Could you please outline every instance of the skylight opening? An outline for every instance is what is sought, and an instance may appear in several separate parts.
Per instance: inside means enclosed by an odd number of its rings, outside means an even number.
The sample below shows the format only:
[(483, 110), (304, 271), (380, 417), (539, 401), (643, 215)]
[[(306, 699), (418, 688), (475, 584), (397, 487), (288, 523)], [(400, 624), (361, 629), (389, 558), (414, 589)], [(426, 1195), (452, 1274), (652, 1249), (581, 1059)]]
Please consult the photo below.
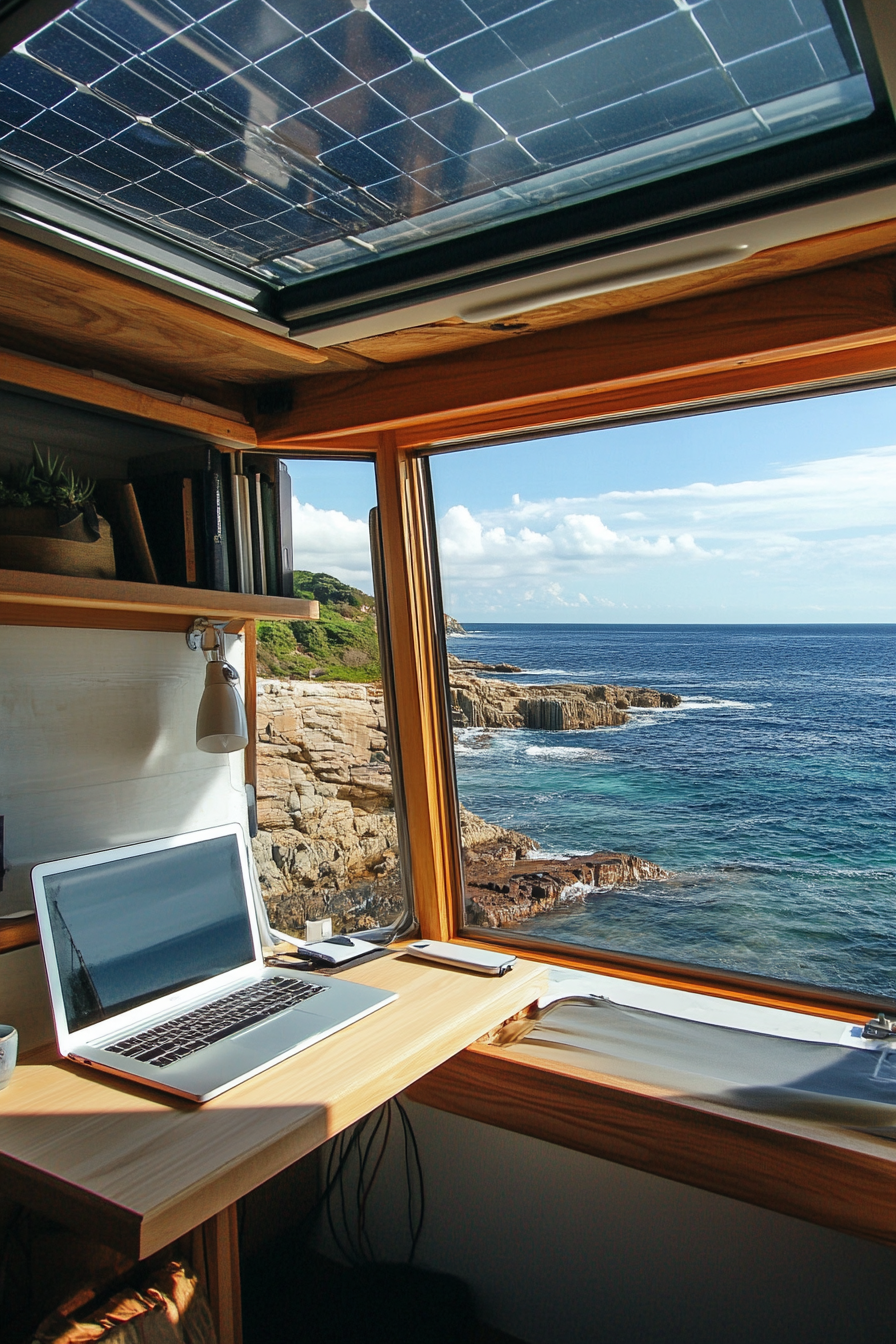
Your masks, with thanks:
[(275, 283), (353, 266), (370, 258), (607, 193), (866, 118), (875, 110), (872, 97), (839, 0), (696, 0), (631, 0), (625, 7), (608, 0), (442, 0), (428, 8), (407, 0), (227, 0), (82, 0), (0, 60), (0, 163)]

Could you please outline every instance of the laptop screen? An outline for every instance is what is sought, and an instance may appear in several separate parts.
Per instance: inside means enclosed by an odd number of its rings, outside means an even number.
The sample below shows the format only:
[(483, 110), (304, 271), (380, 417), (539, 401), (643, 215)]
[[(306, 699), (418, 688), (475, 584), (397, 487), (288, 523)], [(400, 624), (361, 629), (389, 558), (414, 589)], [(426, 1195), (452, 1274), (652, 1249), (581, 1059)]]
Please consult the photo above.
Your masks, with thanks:
[(115, 859), (61, 873), (46, 874), (43, 879), (53, 943), (69, 1031), (73, 1031), (255, 960), (237, 837), (231, 834)]

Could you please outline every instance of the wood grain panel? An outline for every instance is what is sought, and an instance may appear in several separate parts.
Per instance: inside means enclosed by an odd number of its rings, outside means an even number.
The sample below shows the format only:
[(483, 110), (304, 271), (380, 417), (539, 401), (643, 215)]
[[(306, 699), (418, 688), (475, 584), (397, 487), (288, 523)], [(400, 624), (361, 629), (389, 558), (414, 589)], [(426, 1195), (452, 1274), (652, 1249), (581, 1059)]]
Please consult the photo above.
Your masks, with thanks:
[(385, 363), (406, 362), (518, 337), (524, 333), (546, 330), (699, 295), (728, 292), (800, 272), (830, 267), (849, 259), (854, 260), (891, 251), (896, 244), (896, 221), (888, 220), (778, 246), (758, 252), (736, 264), (609, 292), (526, 312), (491, 323), (468, 323), (457, 317), (351, 342), (345, 348)]
[(232, 1204), (208, 1220), (193, 1234), (193, 1252), (192, 1261), (207, 1292), (218, 1344), (242, 1344), (242, 1309), (240, 1284), (239, 1231), (236, 1205)]
[(455, 894), (461, 890), (457, 847), (454, 843), (446, 786), (448, 766), (440, 717), (444, 713), (435, 656), (435, 636), (425, 554), (423, 504), (416, 475), (417, 465), (408, 455), (393, 451), (389, 436), (385, 436), (377, 460), (377, 485), (389, 606), (391, 645), (415, 911), (423, 936), (443, 941), (456, 931)]
[(249, 425), (179, 404), (73, 370), (46, 363), (38, 359), (4, 351), (0, 356), (0, 381), (13, 388), (39, 392), (164, 426), (204, 436), (225, 445), (252, 447), (256, 442), (255, 432)]
[[(51, 620), (37, 623), (33, 618), (34, 607), (65, 608), (83, 613), (93, 609), (121, 614), (125, 612), (166, 614), (181, 619), (189, 613), (188, 625), (198, 615), (235, 620), (262, 618), (274, 619), (315, 620), (319, 618), (318, 601), (127, 582), (33, 573), (0, 569), (0, 602), (6, 610), (20, 604), (30, 612), (23, 624), (53, 624)], [(118, 615), (110, 628), (142, 628), (118, 625)], [(90, 620), (65, 622), (90, 626)], [(187, 628), (177, 623), (175, 629)]]
[(729, 294), (689, 300), (528, 336), (445, 358), (389, 368), (375, 374), (342, 375), (298, 387), (296, 409), (288, 415), (258, 419), (256, 429), (265, 444), (383, 429), (427, 428), (431, 433), (474, 408), (480, 424), (493, 425), (496, 413), (523, 409), (534, 423), (558, 412), (550, 403), (568, 406), (573, 398), (598, 398), (628, 388), (643, 392), (650, 382), (699, 377), (704, 383), (755, 363), (772, 377), (787, 378), (773, 365), (855, 349), (869, 349), (896, 341), (896, 313), (893, 296), (896, 257), (887, 257), (745, 289), (734, 305)]
[(0, 954), (36, 944), (39, 940), (36, 918), (32, 914), (16, 919), (0, 919)]
[[(29, 626), (76, 629), (81, 628), (186, 633), (194, 619), (193, 614), (186, 611), (175, 613), (135, 610), (122, 610), (104, 607), (54, 606), (46, 603), (4, 602), (0, 594), (0, 625)], [(239, 618), (228, 626), (227, 633), (234, 633), (243, 626)]]
[[(5, 276), (0, 298), (0, 338), (6, 344), (66, 363), (72, 353), (78, 366), (96, 367), (170, 390), (194, 391), (204, 385), (264, 383), (328, 366), (328, 355), (144, 284), (0, 230), (0, 264)], [(158, 382), (146, 375), (155, 372)]]
[(14, 1198), (139, 1260), (213, 1216), (536, 999), (547, 983), (544, 967), (521, 963), (502, 979), (432, 967), (395, 954), (344, 973), (345, 978), (399, 992), (397, 1001), (201, 1107), (54, 1059), (51, 1049), (23, 1057), (10, 1084), (0, 1095), (0, 1167), (4, 1191)]
[(554, 1068), (520, 1057), (511, 1059), (500, 1048), (476, 1045), (429, 1074), (408, 1090), (412, 1099), (431, 1106), (862, 1237), (896, 1246), (896, 1144), (823, 1124), (789, 1122), (743, 1113), (583, 1070)]

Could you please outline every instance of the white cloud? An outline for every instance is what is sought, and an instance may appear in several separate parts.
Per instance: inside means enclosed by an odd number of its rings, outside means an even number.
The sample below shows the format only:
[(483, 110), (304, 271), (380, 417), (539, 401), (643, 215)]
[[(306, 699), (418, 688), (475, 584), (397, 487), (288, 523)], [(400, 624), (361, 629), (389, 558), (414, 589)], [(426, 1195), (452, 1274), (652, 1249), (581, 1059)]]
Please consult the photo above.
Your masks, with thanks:
[(609, 492), (593, 497), (558, 496), (529, 502), (515, 495), (509, 507), (475, 514), (463, 504), (448, 509), (438, 528), (448, 600), (459, 608), (511, 612), (525, 603), (537, 620), (537, 609), (576, 608), (584, 619), (588, 608), (658, 603), (677, 610), (730, 612), (738, 603), (754, 619), (787, 589), (787, 599), (806, 612), (815, 605), (847, 615), (865, 609), (885, 612), (893, 605), (886, 595), (886, 571), (896, 563), (896, 447), (803, 463), (771, 478), (722, 484), (695, 482), (684, 487)]
[(440, 551), (446, 566), (454, 569), (475, 570), (481, 574), (514, 576), (543, 574), (555, 570), (578, 570), (581, 563), (603, 558), (618, 559), (651, 559), (675, 557), (690, 559), (707, 558), (709, 553), (700, 547), (689, 532), (674, 537), (664, 534), (652, 539), (613, 531), (597, 514), (569, 513), (548, 531), (538, 531), (525, 524), (514, 533), (502, 525), (484, 526), (464, 505), (454, 505), (444, 514), (439, 527)]
[(293, 495), (292, 504), (294, 556), (294, 568), (326, 572), (367, 592), (372, 592), (368, 523), (363, 520), (349, 518), (346, 514), (336, 510), (317, 509), (314, 505), (301, 502)]

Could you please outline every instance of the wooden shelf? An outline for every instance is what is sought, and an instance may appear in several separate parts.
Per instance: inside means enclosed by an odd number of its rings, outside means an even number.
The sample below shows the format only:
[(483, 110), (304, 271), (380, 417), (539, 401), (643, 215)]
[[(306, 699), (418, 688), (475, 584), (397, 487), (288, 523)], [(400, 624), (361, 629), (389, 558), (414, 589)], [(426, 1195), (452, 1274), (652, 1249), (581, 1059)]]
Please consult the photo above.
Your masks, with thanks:
[(248, 620), (269, 619), (314, 620), (320, 618), (318, 601), (207, 590), (5, 570), (0, 570), (0, 624), (167, 630), (187, 629), (195, 616), (206, 616), (238, 623)]
[(39, 939), (36, 917), (31, 913), (14, 919), (8, 918), (0, 919), (0, 953), (11, 951), (38, 943)]

